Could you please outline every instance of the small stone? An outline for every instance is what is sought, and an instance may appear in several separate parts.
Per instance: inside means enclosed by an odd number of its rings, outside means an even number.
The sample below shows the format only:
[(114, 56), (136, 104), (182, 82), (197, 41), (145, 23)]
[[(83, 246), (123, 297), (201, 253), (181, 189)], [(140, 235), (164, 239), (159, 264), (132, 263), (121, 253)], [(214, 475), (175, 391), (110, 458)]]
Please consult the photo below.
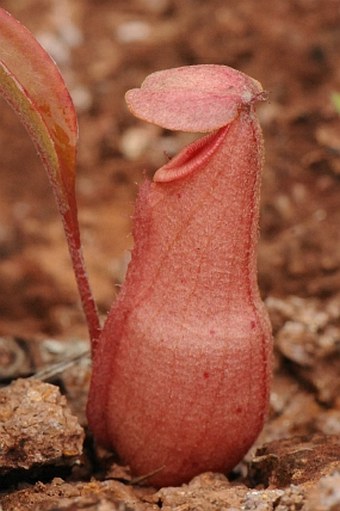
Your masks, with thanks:
[(327, 300), (321, 300), (314, 298), (303, 298), (295, 296), (291, 296), (283, 300), (269, 297), (266, 302), (273, 326), (278, 351), (285, 358), (294, 364), (295, 371), (317, 391), (317, 396), (319, 401), (328, 405), (334, 404), (339, 396), (340, 386), (338, 377), (340, 368), (339, 346), (340, 330), (339, 320), (340, 314), (340, 296), (338, 294)]
[(58, 387), (37, 380), (23, 379), (18, 379), (8, 386), (0, 390), (0, 476), (8, 474), (11, 470), (22, 469), (28, 470), (32, 468), (47, 465), (66, 465), (71, 463), (82, 454), (84, 432), (77, 420), (69, 411), (65, 397), (61, 395)]
[(0, 337), (0, 381), (11, 379), (19, 375), (23, 376), (29, 374), (32, 368), (27, 354), (24, 350), (19, 340), (14, 338), (10, 338)]
[(195, 477), (189, 484), (176, 487), (163, 488), (156, 493), (154, 497), (154, 501), (161, 504), (162, 511), (177, 511), (181, 510), (190, 511), (228, 511), (241, 509), (241, 504), (249, 489), (242, 484), (232, 485), (225, 476), (221, 474), (208, 472)]
[(315, 486), (309, 494), (305, 504), (304, 511), (338, 511), (340, 508), (340, 472), (338, 471), (332, 474), (322, 478), (320, 480)]
[(44, 484), (40, 482), (16, 492), (5, 495), (0, 495), (0, 511), (7, 511), (78, 511), (83, 509), (87, 511), (155, 511), (160, 510), (158, 506), (143, 502), (143, 490), (139, 491), (116, 481), (97, 481), (69, 483), (59, 478), (55, 478), (51, 483)]
[(156, 137), (158, 132), (159, 131), (152, 126), (145, 127), (131, 127), (126, 130), (121, 137), (119, 145), (121, 150), (125, 157), (132, 161), (136, 160), (142, 157), (151, 147), (155, 142)]
[(131, 20), (123, 23), (118, 26), (116, 32), (117, 39), (122, 43), (128, 43), (144, 41), (149, 37), (151, 32), (151, 28), (150, 24), (141, 20)]
[(250, 477), (253, 483), (260, 481), (265, 484), (280, 488), (286, 487), (292, 484), (297, 484), (312, 483), (324, 476), (331, 474), (336, 470), (340, 470), (340, 435), (327, 435), (317, 434), (315, 435), (300, 437), (294, 437), (271, 442), (258, 449), (255, 457), (250, 464), (249, 471)]
[(275, 504), (285, 492), (282, 490), (253, 490), (248, 492), (245, 498), (242, 508), (248, 511), (273, 511)]

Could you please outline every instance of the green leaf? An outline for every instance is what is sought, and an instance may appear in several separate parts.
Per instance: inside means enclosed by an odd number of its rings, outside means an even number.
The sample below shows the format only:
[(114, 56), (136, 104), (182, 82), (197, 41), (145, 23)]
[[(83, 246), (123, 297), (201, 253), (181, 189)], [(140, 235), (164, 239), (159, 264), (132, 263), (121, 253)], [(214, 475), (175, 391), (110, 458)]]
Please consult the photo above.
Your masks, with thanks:
[(331, 100), (334, 108), (339, 115), (340, 115), (340, 93), (338, 92), (333, 92), (331, 95)]

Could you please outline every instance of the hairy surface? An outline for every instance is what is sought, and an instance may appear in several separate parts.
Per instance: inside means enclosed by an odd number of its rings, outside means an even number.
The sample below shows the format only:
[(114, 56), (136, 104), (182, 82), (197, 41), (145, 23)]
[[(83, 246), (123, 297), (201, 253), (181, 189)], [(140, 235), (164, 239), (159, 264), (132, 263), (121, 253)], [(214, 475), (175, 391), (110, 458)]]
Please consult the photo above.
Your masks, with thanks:
[[(256, 438), (262, 427), (267, 407), (271, 365), (271, 328), (258, 292), (256, 276), (256, 252), (260, 177), (263, 155), (262, 138), (252, 103), (261, 96), (260, 84), (232, 69), (218, 66), (195, 66), (157, 73), (146, 80), (140, 93), (134, 90), (128, 96), (129, 105), (137, 116), (177, 129), (209, 131), (212, 124), (209, 104), (197, 124), (196, 101), (191, 104), (184, 91), (190, 81), (200, 97), (226, 101), (225, 125), (187, 147), (176, 157), (156, 172), (153, 183), (146, 182), (141, 188), (137, 202), (134, 221), (135, 244), (125, 283), (104, 327), (95, 355), (88, 410), (89, 423), (98, 441), (113, 447), (135, 472), (144, 474), (159, 470), (152, 480), (157, 485), (180, 484), (204, 470), (230, 470), (239, 462)], [(185, 110), (186, 122), (167, 108), (157, 117), (161, 104), (157, 89), (164, 95), (168, 89), (173, 103)], [(206, 86), (212, 76), (212, 91)], [(182, 89), (178, 73), (185, 80)]]

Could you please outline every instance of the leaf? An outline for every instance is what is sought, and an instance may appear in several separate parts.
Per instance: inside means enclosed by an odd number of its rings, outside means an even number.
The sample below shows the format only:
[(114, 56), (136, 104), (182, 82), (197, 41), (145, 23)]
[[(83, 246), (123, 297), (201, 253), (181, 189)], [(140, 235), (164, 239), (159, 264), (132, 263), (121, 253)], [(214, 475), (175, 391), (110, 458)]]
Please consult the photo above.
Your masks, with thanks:
[(332, 92), (331, 97), (331, 101), (336, 112), (340, 115), (340, 93), (338, 92)]
[(165, 70), (154, 73), (145, 79), (140, 89), (133, 89), (127, 92), (126, 99), (129, 108), (133, 114), (142, 119), (168, 129), (195, 132), (207, 132), (215, 130), (228, 124), (236, 117), (240, 107), (256, 100), (264, 99), (263, 89), (260, 83), (244, 74), (227, 66), (211, 65), (196, 65)]
[(92, 341), (98, 336), (99, 322), (89, 285), (82, 257), (75, 192), (75, 177), (76, 147), (78, 135), (77, 117), (71, 98), (60, 73), (53, 61), (28, 30), (6, 11), (0, 8), (0, 93), (16, 112), (29, 133), (46, 170), (61, 214), (71, 257)]
[(61, 190), (55, 190), (64, 207), (67, 207), (67, 195), (72, 196), (74, 192), (76, 150), (77, 136), (77, 120), (72, 101), (59, 72), (52, 60), (38, 43), (29, 31), (8, 13), (1, 9), (0, 14), (0, 90), (3, 96), (17, 113), (32, 137), (35, 145), (46, 166), (51, 179), (57, 180)]

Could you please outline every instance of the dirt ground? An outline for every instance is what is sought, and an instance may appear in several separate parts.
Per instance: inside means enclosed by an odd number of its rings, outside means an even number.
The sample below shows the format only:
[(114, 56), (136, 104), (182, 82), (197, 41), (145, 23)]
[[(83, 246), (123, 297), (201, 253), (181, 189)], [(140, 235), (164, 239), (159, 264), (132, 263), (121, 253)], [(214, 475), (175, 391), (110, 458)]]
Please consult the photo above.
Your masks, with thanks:
[[(139, 85), (152, 71), (184, 65), (210, 63), (230, 65), (259, 80), (269, 93), (269, 101), (258, 108), (267, 148), (262, 190), (261, 229), (258, 264), (260, 288), (271, 317), (275, 340), (275, 372), (268, 422), (254, 449), (228, 479), (221, 475), (204, 474), (183, 488), (155, 490), (132, 483), (128, 470), (116, 464), (107, 453), (97, 452), (87, 438), (85, 453), (72, 467), (50, 467), (42, 472), (38, 469), (7, 473), (1, 484), (0, 505), (3, 510), (110, 509), (218, 510), (223, 509), (299, 510), (340, 510), (340, 241), (338, 232), (340, 224), (340, 112), (335, 100), (340, 92), (340, 0), (95, 0), (3, 0), (0, 4), (28, 27), (58, 63), (78, 110), (80, 131), (77, 188), (84, 254), (99, 311), (104, 320), (122, 281), (132, 243), (130, 219), (138, 184), (165, 161), (165, 153), (173, 155), (187, 142), (187, 135), (171, 133), (135, 120), (124, 105), (124, 92)], [(7, 105), (1, 102), (0, 145), (1, 160), (0, 253), (0, 375), (3, 384), (34, 373), (46, 365), (80, 353), (86, 348), (87, 335), (61, 225), (46, 176), (27, 135)], [(90, 367), (84, 359), (54, 379), (84, 426), (84, 408)]]

